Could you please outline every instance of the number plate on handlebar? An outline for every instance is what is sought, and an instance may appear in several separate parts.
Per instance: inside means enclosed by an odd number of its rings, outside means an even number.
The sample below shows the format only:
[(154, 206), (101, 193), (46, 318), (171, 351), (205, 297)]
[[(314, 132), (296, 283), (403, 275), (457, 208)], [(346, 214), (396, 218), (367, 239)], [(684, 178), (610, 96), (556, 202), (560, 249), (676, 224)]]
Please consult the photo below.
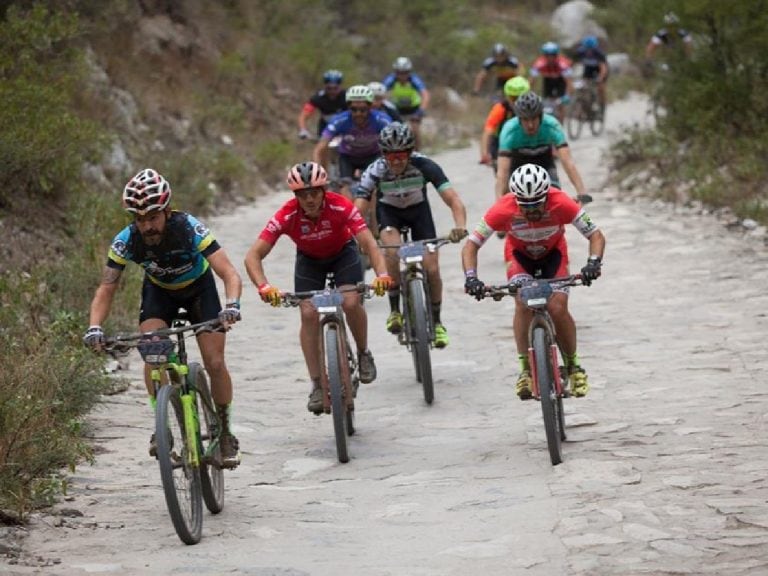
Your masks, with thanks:
[(313, 295), (311, 301), (319, 313), (332, 313), (336, 312), (338, 307), (343, 303), (343, 294), (336, 292), (329, 292)]
[(523, 302), (530, 308), (541, 308), (545, 307), (554, 290), (548, 282), (534, 282), (523, 286), (520, 290), (520, 296)]
[(414, 263), (423, 261), (423, 259), (425, 248), (422, 243), (409, 243), (401, 246), (398, 250), (398, 255), (400, 259), (407, 263)]
[(143, 360), (148, 364), (153, 364), (158, 365), (167, 363), (175, 348), (175, 342), (169, 338), (163, 338), (155, 340), (143, 340), (138, 344), (137, 348)]

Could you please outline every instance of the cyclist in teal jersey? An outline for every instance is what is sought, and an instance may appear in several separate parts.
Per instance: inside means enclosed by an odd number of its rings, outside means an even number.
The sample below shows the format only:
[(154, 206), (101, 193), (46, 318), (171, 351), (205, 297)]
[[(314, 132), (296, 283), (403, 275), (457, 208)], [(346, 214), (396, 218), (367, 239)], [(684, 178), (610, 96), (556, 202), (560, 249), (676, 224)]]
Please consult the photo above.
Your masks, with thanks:
[[(208, 228), (191, 215), (170, 209), (171, 187), (163, 177), (153, 169), (143, 169), (125, 185), (122, 199), (124, 208), (134, 216), (134, 221), (116, 236), (111, 245), (101, 281), (90, 306), (90, 325), (84, 336), (85, 345), (99, 351), (104, 343), (104, 332), (101, 326), (108, 316), (124, 267), (131, 261), (141, 266), (145, 271), (139, 318), (139, 331), (146, 332), (168, 328), (183, 307), (194, 324), (218, 318), (223, 327), (216, 331), (199, 331), (196, 336), (205, 367), (210, 377), (213, 398), (224, 430), (220, 443), (223, 467), (235, 468), (240, 460), (238, 439), (230, 432), (230, 407), (232, 399), (232, 381), (224, 360), (225, 332), (230, 325), (240, 320), (241, 277)], [(145, 365), (145, 382), (152, 406), (155, 402), (150, 366)], [(213, 273), (222, 279), (226, 295), (226, 304), (222, 310)], [(156, 454), (154, 433), (150, 441), (150, 456)]]
[(495, 189), (497, 199), (508, 192), (507, 184), (512, 171), (527, 163), (537, 164), (547, 170), (554, 186), (560, 187), (553, 151), (553, 147), (557, 149), (559, 158), (578, 196), (586, 195), (586, 190), (580, 174), (573, 161), (562, 126), (553, 115), (544, 113), (542, 100), (535, 92), (529, 91), (520, 96), (516, 101), (514, 106), (516, 117), (505, 123), (500, 134), (496, 185)]

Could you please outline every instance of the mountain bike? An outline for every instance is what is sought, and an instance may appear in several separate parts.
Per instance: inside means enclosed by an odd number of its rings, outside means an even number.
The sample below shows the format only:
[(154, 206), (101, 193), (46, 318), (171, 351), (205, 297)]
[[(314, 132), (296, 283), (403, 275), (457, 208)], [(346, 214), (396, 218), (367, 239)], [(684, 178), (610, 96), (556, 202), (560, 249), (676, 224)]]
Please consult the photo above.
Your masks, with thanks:
[(554, 324), (547, 310), (547, 305), (555, 288), (582, 285), (581, 274), (551, 279), (537, 279), (521, 284), (515, 282), (503, 285), (489, 285), (485, 287), (485, 294), (497, 301), (506, 296), (519, 295), (523, 303), (534, 312), (528, 331), (528, 355), (533, 383), (532, 392), (534, 398), (540, 401), (549, 454), (553, 466), (562, 463), (562, 441), (566, 440), (565, 421), (562, 399), (569, 395), (567, 369), (558, 362), (558, 351), (565, 358), (557, 342)]
[(566, 121), (569, 138), (578, 139), (581, 133), (584, 124), (588, 124), (591, 132), (594, 136), (599, 136), (604, 128), (604, 113), (600, 108), (596, 83), (592, 80), (576, 79), (574, 83), (574, 97), (569, 109)]
[(403, 327), (398, 336), (399, 343), (406, 346), (411, 351), (416, 378), (423, 386), (424, 399), (428, 405), (434, 401), (434, 387), (430, 353), (435, 337), (435, 327), (433, 322), (429, 280), (422, 264), (425, 252), (432, 253), (451, 241), (446, 237), (414, 241), (409, 240), (410, 229), (405, 227), (400, 230), (402, 243), (397, 245), (380, 245), (382, 249), (397, 249), (400, 262), (400, 278), (399, 289), (403, 304)]
[(323, 412), (332, 415), (337, 454), (338, 459), (342, 464), (349, 461), (347, 438), (355, 434), (354, 413), (354, 402), (359, 384), (358, 364), (355, 349), (351, 346), (342, 307), (344, 292), (355, 291), (360, 293), (361, 298), (369, 298), (373, 295), (371, 287), (362, 283), (353, 287), (336, 289), (333, 284), (333, 277), (329, 274), (329, 287), (323, 290), (317, 290), (282, 294), (282, 305), (288, 307), (298, 306), (302, 301), (309, 299), (320, 315), (319, 336), (321, 371), (321, 386), (323, 393)]
[(144, 362), (151, 366), (151, 376), (156, 400), (155, 417), (155, 437), (159, 467), (167, 508), (177, 535), (186, 544), (197, 544), (202, 534), (202, 502), (213, 515), (222, 512), (224, 505), (224, 478), (221, 466), (220, 437), (222, 429), (203, 367), (197, 362), (188, 362), (184, 335), (190, 332), (215, 329), (221, 325), (218, 319), (192, 324), (182, 312), (169, 328), (149, 332), (117, 335), (105, 339), (105, 351), (115, 353), (137, 348)]

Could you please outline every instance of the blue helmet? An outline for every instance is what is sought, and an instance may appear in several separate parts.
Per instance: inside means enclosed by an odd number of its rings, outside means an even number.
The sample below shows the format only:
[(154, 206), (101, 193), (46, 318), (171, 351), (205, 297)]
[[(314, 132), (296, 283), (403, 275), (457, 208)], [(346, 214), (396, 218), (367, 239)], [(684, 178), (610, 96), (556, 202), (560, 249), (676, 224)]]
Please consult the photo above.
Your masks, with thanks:
[(599, 45), (599, 41), (597, 37), (593, 35), (589, 35), (584, 37), (582, 41), (582, 46), (585, 50), (596, 49)]
[(559, 47), (557, 43), (551, 41), (544, 43), (541, 47), (541, 52), (546, 55), (557, 55), (559, 52)]
[(326, 71), (323, 75), (323, 79), (324, 83), (329, 84), (341, 84), (343, 80), (343, 73), (340, 71), (335, 69), (331, 69)]

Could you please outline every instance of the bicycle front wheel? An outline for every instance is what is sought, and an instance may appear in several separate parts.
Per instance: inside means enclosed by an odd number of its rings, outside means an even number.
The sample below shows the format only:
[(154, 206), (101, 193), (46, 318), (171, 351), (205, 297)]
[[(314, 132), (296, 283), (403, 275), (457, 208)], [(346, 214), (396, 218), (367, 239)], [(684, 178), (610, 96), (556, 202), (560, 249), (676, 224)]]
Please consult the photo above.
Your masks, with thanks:
[(581, 100), (577, 98), (569, 112), (568, 117), (566, 122), (567, 126), (567, 130), (569, 138), (574, 140), (579, 138), (582, 129), (584, 112), (583, 106)]
[(341, 371), (347, 368), (346, 359), (341, 356), (342, 348), (340, 344), (341, 335), (334, 326), (325, 330), (325, 347), (331, 403), (331, 408), (338, 459), (342, 464), (349, 461), (347, 445), (347, 438), (348, 434), (347, 427), (346, 409), (343, 391), (343, 380)]
[(197, 391), (198, 413), (202, 415), (200, 422), (201, 431), (200, 436), (199, 453), (201, 457), (200, 477), (201, 481), (202, 496), (207, 509), (213, 514), (219, 514), (224, 509), (224, 472), (220, 465), (221, 461), (221, 455), (219, 443), (220, 423), (214, 407), (211, 391), (203, 367), (198, 363), (194, 362), (189, 365), (188, 381), (191, 387)]
[(197, 440), (188, 438), (180, 389), (172, 385), (166, 385), (161, 387), (157, 396), (156, 417), (156, 428), (157, 456), (166, 503), (173, 524), (179, 538), (186, 544), (195, 544), (199, 542), (202, 534), (202, 499), (199, 462), (195, 462), (190, 448)]
[(596, 99), (591, 102), (592, 110), (590, 116), (590, 131), (595, 136), (599, 136), (604, 131), (605, 117), (605, 110), (602, 109)]
[(430, 341), (428, 325), (428, 313), (424, 285), (421, 280), (411, 280), (408, 285), (411, 322), (412, 330), (411, 347), (415, 368), (423, 387), (424, 398), (427, 404), (431, 404), (434, 399), (434, 389), (430, 353)]
[(554, 367), (552, 363), (551, 342), (548, 332), (541, 325), (533, 328), (533, 346), (536, 370), (536, 383), (538, 388), (548, 448), (552, 465), (556, 465), (562, 463), (561, 438), (561, 433), (559, 429), (561, 420), (559, 416), (560, 406), (557, 401), (557, 394), (554, 382)]

